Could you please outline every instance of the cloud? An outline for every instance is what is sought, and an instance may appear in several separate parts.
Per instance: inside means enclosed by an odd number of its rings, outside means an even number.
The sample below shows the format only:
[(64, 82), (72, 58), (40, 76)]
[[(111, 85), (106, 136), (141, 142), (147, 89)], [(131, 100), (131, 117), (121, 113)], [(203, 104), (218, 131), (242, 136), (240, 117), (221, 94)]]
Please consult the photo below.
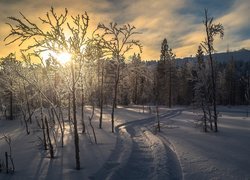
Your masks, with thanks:
[[(161, 43), (164, 38), (168, 38), (167, 39), (171, 48), (175, 49), (180, 43), (180, 39), (186, 32), (190, 31), (194, 28), (192, 25), (193, 17), (189, 16), (180, 16), (178, 13), (179, 10), (188, 6), (182, 1), (156, 1), (150, 0), (145, 2), (145, 1), (140, 0), (135, 2), (132, 6), (128, 6), (126, 10), (126, 19), (129, 19), (131, 23), (137, 27), (139, 31), (143, 33), (143, 35), (139, 37), (142, 43), (146, 48), (144, 48), (144, 53), (146, 53), (147, 59), (158, 59), (160, 55), (160, 49)], [(152, 49), (150, 55), (148, 53), (148, 48)]]
[(4, 24), (7, 20), (6, 16), (15, 16), (20, 17), (18, 13), (20, 11), (36, 22), (39, 16), (44, 16), (51, 6), (54, 6), (57, 11), (62, 11), (66, 6), (70, 13), (77, 14), (87, 10), (90, 18), (90, 26), (89, 31), (93, 31), (99, 22), (108, 23), (114, 21), (120, 24), (130, 23), (136, 27), (138, 31), (143, 33), (135, 38), (140, 40), (144, 46), (144, 50), (142, 56), (145, 59), (159, 59), (160, 49), (161, 43), (164, 38), (167, 38), (169, 45), (174, 51), (176, 55), (181, 57), (195, 54), (197, 47), (204, 38), (204, 28), (202, 24), (204, 13), (204, 8), (208, 8), (210, 15), (215, 17), (215, 22), (221, 22), (225, 28), (225, 37), (223, 41), (216, 41), (215, 48), (219, 51), (225, 51), (228, 43), (232, 49), (238, 49), (242, 47), (250, 48), (249, 42), (250, 36), (250, 22), (248, 19), (249, 15), (250, 3), (246, 0), (209, 0), (211, 1), (203, 0), (125, 0), (76, 0), (73, 2), (70, 0), (59, 0), (47, 1), (39, 0), (35, 1), (31, 0), (0, 0), (0, 13), (1, 11), (0, 22), (2, 27), (0, 30), (0, 56), (6, 55), (12, 49), (5, 47), (2, 41), (3, 37), (7, 35), (9, 29)]
[(225, 50), (226, 46), (228, 46), (232, 49), (235, 50), (242, 48), (250, 48), (250, 44), (245, 42), (250, 42), (250, 27), (249, 14), (250, 4), (248, 1), (242, 0), (237, 0), (239, 1), (235, 1), (235, 2), (229, 11), (224, 15), (219, 18), (217, 22), (221, 22), (223, 24), (225, 31), (225, 35), (224, 40), (225, 44), (224, 45), (220, 43), (219, 44), (219, 50)]

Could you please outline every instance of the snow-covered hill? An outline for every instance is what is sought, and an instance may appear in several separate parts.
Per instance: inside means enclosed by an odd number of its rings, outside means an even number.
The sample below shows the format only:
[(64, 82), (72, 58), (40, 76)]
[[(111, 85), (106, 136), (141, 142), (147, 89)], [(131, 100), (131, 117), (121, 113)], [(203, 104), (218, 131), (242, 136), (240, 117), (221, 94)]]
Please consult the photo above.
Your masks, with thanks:
[[(250, 50), (245, 49), (241, 49), (241, 50), (229, 52), (225, 52), (217, 53), (213, 54), (214, 60), (221, 63), (226, 63), (233, 59), (235, 61), (237, 61), (250, 62)], [(176, 58), (176, 62), (178, 66), (188, 62), (195, 62), (197, 61), (196, 57), (186, 57), (182, 58)], [(152, 60), (147, 62), (148, 65), (154, 65), (158, 62), (156, 60)], [(207, 58), (207, 56), (204, 57)]]
[[(237, 61), (250, 62), (250, 50), (244, 49), (242, 49), (238, 51), (227, 52), (217, 53), (213, 54), (213, 57), (215, 61), (222, 63), (226, 63), (233, 59), (235, 61)], [(186, 62), (195, 62), (197, 60), (196, 57), (186, 57), (181, 59), (177, 58), (176, 60), (177, 64), (182, 64)], [(207, 58), (207, 56), (204, 57)]]

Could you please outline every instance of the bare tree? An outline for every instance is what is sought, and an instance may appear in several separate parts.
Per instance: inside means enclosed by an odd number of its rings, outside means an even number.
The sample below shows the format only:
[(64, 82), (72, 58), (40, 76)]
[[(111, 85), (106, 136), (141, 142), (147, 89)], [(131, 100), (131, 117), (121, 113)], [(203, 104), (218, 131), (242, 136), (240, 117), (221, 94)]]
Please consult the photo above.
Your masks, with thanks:
[(114, 114), (116, 106), (117, 100), (118, 86), (120, 79), (121, 72), (121, 68), (123, 63), (124, 56), (134, 47), (132, 46), (136, 46), (138, 47), (140, 51), (142, 51), (142, 47), (141, 43), (137, 40), (131, 39), (135, 35), (139, 33), (135, 31), (135, 27), (129, 24), (122, 26), (121, 27), (116, 24), (118, 23), (111, 23), (107, 26), (103, 24), (99, 24), (93, 35), (93, 37), (94, 41), (102, 47), (104, 55), (107, 56), (111, 56), (113, 59), (115, 63), (114, 71), (115, 75), (114, 81), (113, 96), (112, 107), (111, 116), (111, 120), (112, 132), (114, 132)]
[[(73, 117), (74, 125), (75, 152), (76, 164), (76, 169), (79, 170), (80, 168), (79, 140), (78, 134), (76, 114), (76, 84), (79, 79), (79, 70), (78, 73), (75, 70), (76, 63), (83, 61), (83, 54), (85, 41), (85, 37), (87, 30), (88, 26), (89, 18), (86, 12), (81, 15), (71, 16), (71, 20), (68, 20), (68, 11), (66, 8), (64, 13), (59, 15), (52, 9), (47, 13), (45, 18), (39, 18), (42, 23), (47, 26), (46, 30), (43, 28), (32, 22), (21, 13), (22, 20), (14, 17), (9, 17), (13, 24), (8, 23), (11, 29), (10, 34), (4, 40), (8, 40), (12, 38), (7, 44), (10, 44), (18, 41), (20, 46), (26, 41), (31, 39), (32, 43), (22, 51), (24, 52), (32, 52), (31, 54), (40, 56), (40, 53), (46, 51), (50, 52), (51, 51), (58, 53), (59, 52), (67, 52), (72, 54), (71, 67), (71, 75), (72, 85), (70, 89), (72, 96)], [(70, 32), (68, 37), (65, 33), (66, 29)]]
[(217, 123), (217, 118), (216, 97), (216, 79), (215, 75), (214, 64), (212, 54), (215, 51), (214, 46), (214, 37), (219, 34), (222, 39), (224, 35), (224, 28), (222, 24), (221, 23), (217, 24), (214, 24), (213, 22), (213, 18), (208, 17), (208, 11), (209, 10), (205, 9), (205, 18), (203, 22), (204, 26), (205, 26), (206, 36), (205, 41), (202, 42), (204, 43), (201, 43), (202, 46), (205, 50), (207, 54), (208, 52), (210, 65), (211, 70), (212, 88), (212, 98), (213, 104), (214, 118), (215, 132), (219, 131), (218, 130)]

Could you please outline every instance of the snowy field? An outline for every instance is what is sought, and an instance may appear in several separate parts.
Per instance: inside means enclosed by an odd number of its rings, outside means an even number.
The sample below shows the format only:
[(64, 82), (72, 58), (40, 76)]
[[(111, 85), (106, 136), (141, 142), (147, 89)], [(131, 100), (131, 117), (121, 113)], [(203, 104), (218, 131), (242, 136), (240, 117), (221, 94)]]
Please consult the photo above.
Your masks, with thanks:
[[(116, 112), (116, 133), (111, 134), (110, 110), (106, 109), (104, 115), (104, 119), (103, 129), (98, 129), (98, 116), (94, 117), (93, 122), (97, 135), (98, 145), (93, 143), (93, 135), (89, 126), (87, 127), (88, 132), (86, 135), (80, 134), (80, 143), (81, 171), (74, 170), (75, 164), (73, 138), (70, 127), (67, 128), (65, 134), (65, 145), (62, 149), (58, 143), (55, 152), (55, 159), (49, 159), (49, 153), (42, 150), (38, 137), (41, 133), (34, 127), (30, 135), (26, 135), (25, 129), (19, 120), (9, 121), (0, 119), (0, 134), (6, 134), (11, 136), (14, 161), (16, 170), (14, 174), (5, 174), (5, 172), (0, 172), (0, 179), (11, 179), (15, 180), (30, 179), (118, 179), (198, 179), (230, 179), (234, 180), (237, 179), (250, 180), (250, 118), (246, 116), (246, 112), (245, 107), (219, 107), (220, 115), (218, 124), (219, 132), (217, 133), (210, 132), (206, 133), (202, 132), (200, 128), (196, 126), (197, 112), (187, 108), (181, 107), (172, 108), (171, 110), (166, 108), (160, 108), (161, 133), (156, 133), (156, 119), (154, 113), (150, 114), (146, 108), (144, 112), (141, 108), (137, 106), (131, 107), (119, 107)], [(4, 140), (0, 140), (0, 159), (4, 158), (3, 154), (8, 148)]]
[(162, 120), (164, 128), (160, 135), (168, 140), (170, 145), (176, 153), (179, 159), (182, 169), (184, 179), (201, 179), (244, 180), (250, 180), (250, 174), (250, 117), (246, 118), (245, 107), (237, 107), (233, 108), (221, 107), (219, 109), (221, 116), (219, 119), (219, 133), (204, 133), (198, 128), (195, 129), (195, 124), (193, 120), (197, 117), (196, 113), (188, 111), (183, 111), (180, 115), (167, 119)]

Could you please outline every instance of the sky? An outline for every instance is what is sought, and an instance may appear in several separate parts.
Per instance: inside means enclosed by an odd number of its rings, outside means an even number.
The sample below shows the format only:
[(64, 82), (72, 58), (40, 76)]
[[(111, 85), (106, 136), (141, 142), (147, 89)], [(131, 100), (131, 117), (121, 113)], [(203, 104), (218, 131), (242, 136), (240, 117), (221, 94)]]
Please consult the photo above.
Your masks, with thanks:
[[(39, 22), (38, 17), (45, 17), (46, 12), (53, 6), (58, 13), (65, 8), (69, 9), (69, 14), (80, 14), (86, 11), (90, 18), (89, 32), (93, 31), (100, 22), (107, 24), (111, 22), (116, 22), (121, 25), (128, 23), (135, 26), (137, 31), (141, 33), (133, 38), (140, 40), (143, 46), (142, 59), (149, 60), (157, 60), (160, 56), (160, 47), (164, 38), (168, 39), (168, 43), (177, 57), (187, 57), (195, 55), (198, 45), (205, 39), (204, 28), (202, 22), (204, 18), (204, 8), (208, 9), (209, 16), (214, 17), (214, 23), (222, 23), (225, 30), (225, 35), (223, 40), (217, 39), (215, 42), (215, 49), (219, 52), (223, 52), (229, 50), (233, 51), (243, 48), (250, 49), (250, 23), (249, 19), (250, 0), (35, 0), (0, 0), (0, 57), (4, 57), (13, 52), (18, 53), (20, 48), (17, 43), (7, 46), (3, 39), (7, 36), (10, 30), (6, 22), (10, 22), (7, 17), (12, 16), (21, 18), (19, 12), (22, 12), (26, 17), (34, 22)], [(138, 49), (133, 49), (133, 52), (138, 53)]]

